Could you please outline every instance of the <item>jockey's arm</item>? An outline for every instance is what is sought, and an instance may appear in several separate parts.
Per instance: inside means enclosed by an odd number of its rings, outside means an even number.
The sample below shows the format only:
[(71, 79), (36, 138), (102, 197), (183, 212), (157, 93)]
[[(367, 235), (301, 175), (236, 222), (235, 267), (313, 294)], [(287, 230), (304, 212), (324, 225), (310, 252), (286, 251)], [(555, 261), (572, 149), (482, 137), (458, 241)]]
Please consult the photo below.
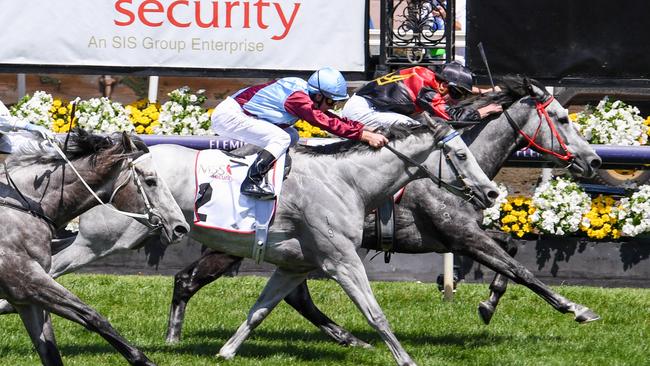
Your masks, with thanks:
[(454, 119), (448, 112), (448, 108), (446, 102), (442, 96), (436, 91), (430, 88), (422, 88), (419, 94), (416, 99), (416, 103), (421, 109), (426, 111), (430, 113), (435, 116), (448, 120)]
[(331, 113), (323, 112), (315, 108), (313, 102), (309, 96), (305, 93), (298, 91), (290, 95), (287, 99), (284, 106), (286, 111), (300, 118), (317, 127), (321, 128), (338, 136), (354, 140), (361, 140), (364, 129), (364, 125), (362, 123), (345, 118), (339, 117)]
[(495, 88), (479, 88), (475, 86), (473, 86), (472, 89), (472, 94), (483, 94), (494, 91), (496, 92), (500, 92), (501, 90), (502, 89), (498, 86), (493, 87)]

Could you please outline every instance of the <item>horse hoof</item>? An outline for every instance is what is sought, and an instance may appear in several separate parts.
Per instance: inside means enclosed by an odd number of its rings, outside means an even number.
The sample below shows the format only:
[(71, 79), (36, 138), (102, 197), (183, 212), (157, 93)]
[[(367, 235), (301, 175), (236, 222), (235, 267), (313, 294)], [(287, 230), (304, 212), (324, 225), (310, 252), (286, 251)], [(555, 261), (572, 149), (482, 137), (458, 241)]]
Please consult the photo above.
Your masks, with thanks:
[(479, 316), (484, 323), (485, 325), (489, 325), (490, 322), (495, 310), (493, 306), (487, 302), (483, 301), (479, 303), (478, 310)]
[(590, 309), (585, 307), (585, 308), (575, 314), (575, 321), (581, 324), (583, 324), (599, 320), (600, 316), (598, 315)]
[(219, 352), (216, 357), (219, 359), (227, 360), (231, 360), (234, 358), (235, 354), (228, 353), (224, 352)]
[(363, 341), (355, 338), (355, 339), (350, 341), (347, 345), (351, 347), (356, 347), (360, 348), (369, 349), (374, 348), (370, 344)]
[(178, 344), (180, 342), (180, 338), (179, 337), (175, 337), (169, 336), (166, 339), (166, 343), (171, 345), (172, 344)]

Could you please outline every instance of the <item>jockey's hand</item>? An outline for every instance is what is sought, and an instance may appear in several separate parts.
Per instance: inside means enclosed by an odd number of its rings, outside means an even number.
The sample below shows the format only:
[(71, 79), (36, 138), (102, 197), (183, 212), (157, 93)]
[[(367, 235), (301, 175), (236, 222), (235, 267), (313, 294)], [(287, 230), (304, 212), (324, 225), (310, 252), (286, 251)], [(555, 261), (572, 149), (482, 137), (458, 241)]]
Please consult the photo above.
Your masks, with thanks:
[(501, 105), (493, 103), (486, 106), (482, 107), (477, 110), (481, 119), (489, 115), (503, 112), (503, 109)]
[(375, 148), (379, 148), (383, 146), (387, 143), (388, 143), (388, 140), (384, 135), (365, 130), (363, 132), (362, 130), (361, 140), (367, 143), (371, 146)]

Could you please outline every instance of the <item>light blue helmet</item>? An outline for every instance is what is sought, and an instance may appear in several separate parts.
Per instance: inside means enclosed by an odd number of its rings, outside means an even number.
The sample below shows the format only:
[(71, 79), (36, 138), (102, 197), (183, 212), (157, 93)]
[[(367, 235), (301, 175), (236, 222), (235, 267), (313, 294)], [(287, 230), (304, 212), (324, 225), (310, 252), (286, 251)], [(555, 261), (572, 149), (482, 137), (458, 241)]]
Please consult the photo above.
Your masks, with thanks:
[(326, 97), (336, 101), (345, 100), (349, 98), (347, 91), (347, 83), (343, 75), (337, 70), (330, 67), (326, 67), (319, 70), (312, 74), (308, 80), (308, 89), (310, 94), (315, 94), (320, 93)]

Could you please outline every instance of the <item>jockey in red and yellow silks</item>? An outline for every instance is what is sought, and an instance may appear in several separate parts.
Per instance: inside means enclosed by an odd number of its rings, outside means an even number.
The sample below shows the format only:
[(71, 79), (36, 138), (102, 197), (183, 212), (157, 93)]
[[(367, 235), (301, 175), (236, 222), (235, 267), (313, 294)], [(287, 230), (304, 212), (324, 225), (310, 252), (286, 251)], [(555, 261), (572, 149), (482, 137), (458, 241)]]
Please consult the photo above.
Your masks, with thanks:
[(416, 125), (417, 121), (413, 120), (411, 116), (425, 111), (436, 117), (448, 120), (479, 120), (492, 113), (501, 112), (501, 106), (492, 104), (476, 109), (465, 105), (461, 107), (456, 105), (457, 101), (475, 92), (481, 92), (478, 88), (473, 87), (473, 77), (469, 69), (458, 63), (452, 62), (444, 66), (439, 74), (425, 67), (417, 66), (399, 70), (371, 81), (359, 89), (346, 104), (342, 116), (359, 121), (370, 128), (387, 127), (393, 124)]
[(440, 92), (440, 84), (434, 72), (426, 67), (417, 66), (403, 69), (376, 79), (368, 83), (355, 93), (357, 95), (363, 97), (371, 102), (377, 110), (394, 112), (406, 115), (412, 115), (425, 110), (441, 118), (449, 120), (450, 118), (446, 110), (446, 102)]

